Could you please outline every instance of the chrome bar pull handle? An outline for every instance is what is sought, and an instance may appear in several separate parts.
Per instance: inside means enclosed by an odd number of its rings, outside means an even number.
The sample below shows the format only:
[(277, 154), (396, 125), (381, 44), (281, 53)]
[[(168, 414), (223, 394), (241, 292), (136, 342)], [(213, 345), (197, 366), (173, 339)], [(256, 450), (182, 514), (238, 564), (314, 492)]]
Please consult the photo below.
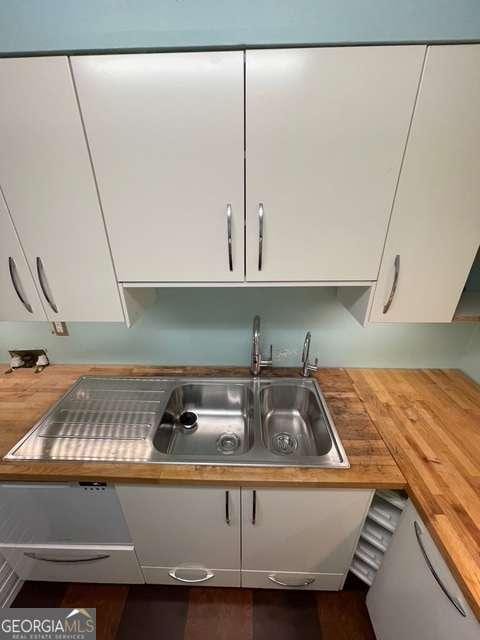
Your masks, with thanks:
[(420, 550), (428, 567), (439, 587), (450, 602), (463, 617), (467, 617), (467, 613), (459, 601), (449, 593), (433, 566), (428, 556), (423, 543), (421, 527), (417, 521), (414, 521), (414, 527), (417, 540)]
[(65, 558), (47, 557), (39, 555), (33, 552), (25, 552), (24, 556), (37, 561), (41, 561), (53, 563), (77, 563), (90, 562), (97, 561), (109, 558), (111, 555), (100, 555), (87, 557), (75, 558)]
[(17, 271), (15, 261), (13, 257), (9, 257), (8, 261), (9, 267), (9, 271), (12, 284), (17, 295), (20, 301), (29, 313), (33, 314), (33, 310), (31, 306), (28, 302), (24, 293), (23, 292)]
[(400, 271), (400, 255), (397, 254), (395, 258), (394, 265), (394, 278), (391, 290), (388, 299), (383, 308), (383, 314), (386, 314), (389, 310), (391, 306), (394, 299), (397, 288)]
[(39, 282), (44, 296), (49, 305), (54, 312), (58, 314), (58, 309), (54, 301), (47, 282), (45, 273), (42, 261), (40, 257), (36, 257), (36, 265)]
[(228, 251), (229, 271), (233, 272), (233, 267), (232, 244), (232, 208), (231, 204), (227, 204), (226, 213), (227, 211), (227, 241)]
[(225, 520), (227, 525), (231, 525), (230, 514), (230, 505), (229, 490), (225, 491)]
[(309, 578), (302, 582), (298, 583), (286, 583), (278, 579), (275, 575), (276, 574), (272, 574), (268, 576), (268, 580), (274, 583), (284, 587), (295, 588), (299, 588), (309, 586), (315, 582), (315, 578)]
[(264, 215), (264, 208), (263, 203), (259, 203), (258, 208), (258, 222), (259, 226), (258, 237), (259, 244), (258, 249), (258, 270), (261, 271), (263, 262), (263, 237)]
[(256, 509), (257, 505), (256, 494), (256, 490), (252, 490), (252, 515), (251, 524), (254, 525), (256, 524)]

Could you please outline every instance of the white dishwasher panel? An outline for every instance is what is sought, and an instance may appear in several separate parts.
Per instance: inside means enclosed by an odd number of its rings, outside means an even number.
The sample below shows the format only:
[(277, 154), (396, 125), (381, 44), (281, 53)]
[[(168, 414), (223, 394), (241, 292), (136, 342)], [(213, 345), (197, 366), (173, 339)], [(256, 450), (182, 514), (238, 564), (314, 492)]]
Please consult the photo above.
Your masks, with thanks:
[(7, 544), (124, 544), (130, 542), (130, 537), (115, 489), (102, 483), (1, 483), (0, 488), (0, 543)]

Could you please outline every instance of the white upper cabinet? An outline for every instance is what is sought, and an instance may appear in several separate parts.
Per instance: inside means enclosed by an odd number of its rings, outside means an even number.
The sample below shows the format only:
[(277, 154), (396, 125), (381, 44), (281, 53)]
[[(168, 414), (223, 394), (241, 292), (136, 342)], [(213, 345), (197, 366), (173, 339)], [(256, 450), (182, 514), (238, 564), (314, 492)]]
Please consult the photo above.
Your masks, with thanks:
[(31, 275), (3, 198), (0, 192), (0, 320), (18, 321), (27, 320), (47, 320)]
[[(264, 281), (335, 281), (376, 280), (397, 181), (425, 52), (425, 46), (380, 46), (246, 51), (246, 90), (247, 280)], [(259, 261), (261, 228), (263, 223), (263, 236), (261, 266)]]
[(63, 57), (0, 59), (0, 184), (24, 250), (50, 320), (77, 321), (123, 321), (124, 318), (85, 139), (67, 58)]
[(119, 281), (184, 282), (241, 281), (244, 277), (244, 106), (243, 51), (128, 55), (86, 56), (72, 59), (73, 70), (98, 182)]
[[(451, 322), (480, 241), (480, 45), (449, 45), (429, 47), (394, 208), (371, 314), (373, 322)], [(387, 304), (392, 293), (390, 308)]]

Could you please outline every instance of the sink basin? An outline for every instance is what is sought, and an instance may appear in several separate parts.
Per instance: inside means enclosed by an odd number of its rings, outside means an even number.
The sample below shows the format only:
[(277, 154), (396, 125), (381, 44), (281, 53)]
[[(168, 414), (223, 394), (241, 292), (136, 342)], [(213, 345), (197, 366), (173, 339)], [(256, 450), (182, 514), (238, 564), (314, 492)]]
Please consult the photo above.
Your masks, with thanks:
[(349, 468), (349, 463), (318, 384), (314, 379), (281, 378), (104, 378), (86, 377), (80, 379), (20, 441), (5, 456), (5, 460), (60, 460), (133, 462), (175, 464), (196, 464)]
[(251, 426), (253, 411), (253, 399), (251, 390), (244, 384), (204, 382), (200, 384), (196, 383), (185, 384), (177, 387), (171, 394), (161, 421), (153, 440), (154, 447), (163, 454), (183, 456), (235, 456), (243, 454), (251, 448), (253, 438)]
[(262, 431), (263, 440), (267, 449), (275, 455), (294, 457), (323, 456), (329, 453), (332, 447), (332, 440), (321, 405), (313, 391), (303, 386), (286, 385), (278, 384), (263, 389), (260, 396)]

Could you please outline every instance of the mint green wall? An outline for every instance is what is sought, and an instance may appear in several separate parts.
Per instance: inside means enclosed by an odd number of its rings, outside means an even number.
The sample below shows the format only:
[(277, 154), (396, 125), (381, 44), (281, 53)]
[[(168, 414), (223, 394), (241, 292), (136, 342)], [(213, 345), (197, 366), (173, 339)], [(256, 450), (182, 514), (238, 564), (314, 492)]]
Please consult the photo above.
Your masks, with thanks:
[[(102, 362), (248, 364), (251, 320), (256, 312), (262, 314), (265, 339), (274, 343), (276, 364), (296, 364), (306, 328), (313, 332), (313, 352), (318, 354), (322, 365), (380, 366), (464, 366), (471, 374), (480, 373), (473, 348), (480, 352), (480, 333), (467, 325), (417, 325), (360, 327), (336, 300), (333, 290), (305, 288), (301, 289), (173, 289), (161, 290), (158, 304), (132, 329), (113, 324), (71, 324), (69, 338), (58, 338), (51, 335), (47, 324), (0, 323), (0, 360), (4, 360), (8, 348), (47, 347), (52, 360), (59, 362)], [(0, 54), (90, 50), (216, 47), (336, 43), (480, 40), (480, 1), (473, 0), (244, 0), (1, 0), (0, 5)]]
[(297, 365), (305, 331), (312, 330), (312, 355), (318, 355), (322, 366), (450, 367), (458, 365), (473, 332), (471, 325), (380, 325), (362, 328), (336, 299), (334, 288), (307, 288), (235, 289), (204, 288), (190, 289), (160, 289), (158, 302), (130, 330), (119, 324), (69, 324), (71, 337), (52, 337), (48, 323), (0, 323), (0, 355), (5, 355), (7, 348), (23, 348), (46, 347), (52, 360), (58, 362), (193, 364), (226, 364), (247, 365), (249, 361), (252, 318), (256, 312), (262, 316), (262, 334), (265, 345), (273, 343), (275, 363), (279, 365)]
[(464, 370), (467, 374), (475, 380), (480, 383), (480, 326), (476, 326), (471, 336), (466, 345), (463, 356), (462, 356), (458, 366)]
[(0, 53), (18, 52), (131, 48), (160, 48), (276, 45), (281, 44), (431, 41), (456, 40), (476, 40), (480, 38), (480, 3), (475, 0), (206, 0), (0, 0)]

